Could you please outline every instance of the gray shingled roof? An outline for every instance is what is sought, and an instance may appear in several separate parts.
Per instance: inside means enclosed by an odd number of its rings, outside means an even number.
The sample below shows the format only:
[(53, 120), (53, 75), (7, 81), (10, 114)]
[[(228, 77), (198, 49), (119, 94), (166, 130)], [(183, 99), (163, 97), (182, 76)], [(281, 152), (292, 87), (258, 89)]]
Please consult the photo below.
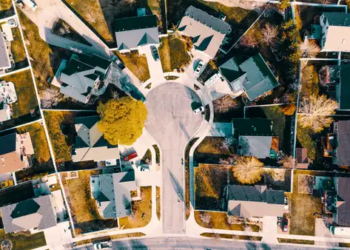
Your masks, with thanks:
[(56, 216), (53, 209), (51, 201), (51, 195), (45, 195), (29, 200), (22, 201), (18, 203), (2, 207), (1, 206), (1, 211), (5, 232), (8, 233), (27, 230), (37, 228), (40, 230), (43, 230), (51, 227), (56, 226)]
[(208, 134), (208, 136), (217, 137), (227, 137), (232, 136), (232, 123), (226, 123), (214, 122)]
[(323, 14), (328, 21), (330, 26), (350, 26), (350, 13), (332, 12), (324, 12)]
[(342, 177), (338, 177), (336, 178), (337, 192), (337, 200), (341, 203), (337, 209), (336, 223), (343, 226), (350, 226), (350, 178)]
[(338, 130), (337, 139), (338, 140), (337, 153), (338, 165), (341, 166), (350, 166), (350, 120), (341, 120), (337, 122), (338, 126)]
[(0, 137), (0, 155), (3, 155), (12, 152), (16, 151), (16, 133), (10, 133), (12, 134), (5, 135)]

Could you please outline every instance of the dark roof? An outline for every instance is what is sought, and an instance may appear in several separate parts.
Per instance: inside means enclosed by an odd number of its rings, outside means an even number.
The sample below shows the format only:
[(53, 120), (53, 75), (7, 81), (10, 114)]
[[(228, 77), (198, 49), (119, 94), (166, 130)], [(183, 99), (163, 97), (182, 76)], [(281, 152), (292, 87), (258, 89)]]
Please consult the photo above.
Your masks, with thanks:
[(33, 198), (35, 194), (34, 193), (32, 182), (27, 182), (20, 184), (4, 189), (0, 190), (0, 207), (10, 204), (18, 203), (18, 202), (29, 199)]
[(111, 63), (112, 62), (99, 56), (94, 54), (92, 55), (83, 54), (79, 54), (79, 57), (80, 61), (86, 64), (90, 65), (94, 67), (99, 67), (103, 69), (107, 69), (110, 65)]
[(77, 73), (93, 69), (93, 67), (78, 60), (74, 58), (72, 58), (69, 62), (66, 68), (62, 70), (62, 74), (63, 73), (70, 76), (70, 75), (74, 75), (72, 74)]
[(341, 65), (340, 74), (340, 83), (338, 86), (338, 96), (339, 108), (342, 109), (350, 109), (350, 97), (349, 99), (350, 93), (350, 64), (343, 64)]
[(267, 190), (267, 186), (263, 185), (248, 186), (236, 185), (229, 185), (227, 188), (227, 200), (247, 201), (262, 202), (266, 202), (270, 204), (284, 204), (284, 191), (276, 190)]
[(350, 166), (350, 120), (341, 120), (337, 122), (338, 128), (337, 141), (338, 139), (337, 153), (338, 165), (341, 166)]
[(231, 31), (231, 26), (227, 23), (218, 18), (215, 17), (202, 10), (199, 9), (192, 6), (189, 6), (186, 11), (184, 15), (188, 16), (197, 21), (209, 27), (214, 30), (223, 34), (226, 34)]
[(97, 115), (93, 116), (83, 117), (75, 117), (75, 124), (83, 124), (89, 129), (91, 129), (100, 119), (101, 118)]
[(3, 155), (12, 152), (16, 151), (16, 133), (13, 133), (3, 136), (0, 137), (0, 155)]
[(330, 26), (350, 26), (350, 15), (349, 13), (331, 12), (324, 12), (323, 14), (327, 19), (329, 23)]
[(240, 136), (271, 136), (273, 135), (272, 130), (272, 122), (270, 119), (258, 118), (234, 118), (232, 120), (234, 132), (235, 136), (237, 134)]
[(337, 217), (337, 224), (345, 226), (350, 226), (350, 178), (342, 177), (337, 177), (337, 185), (338, 199), (342, 204), (338, 206)]
[(114, 22), (114, 28), (115, 32), (125, 31), (132, 30), (143, 29), (157, 27), (158, 25), (157, 15), (149, 15), (148, 16), (144, 16), (138, 17), (139, 16), (134, 17), (122, 18), (116, 19)]
[(12, 211), (11, 216), (14, 220), (14, 218), (18, 218), (24, 216), (35, 213), (39, 210), (40, 206), (32, 199), (27, 200), (23, 201), (22, 201), (18, 203), (13, 211)]

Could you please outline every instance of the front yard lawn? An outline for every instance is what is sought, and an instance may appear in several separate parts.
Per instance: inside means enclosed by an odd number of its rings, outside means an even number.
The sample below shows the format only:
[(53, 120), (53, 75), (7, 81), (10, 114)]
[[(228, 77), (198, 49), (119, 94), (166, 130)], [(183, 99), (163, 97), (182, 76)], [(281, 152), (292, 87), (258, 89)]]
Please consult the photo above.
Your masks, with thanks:
[(118, 221), (110, 219), (103, 219), (99, 214), (95, 201), (91, 198), (90, 187), (90, 176), (93, 175), (99, 174), (99, 171), (95, 170), (86, 170), (84, 171), (79, 171), (78, 178), (70, 179), (65, 179), (65, 173), (61, 174), (63, 180), (64, 190), (67, 196), (68, 202), (71, 208), (73, 220), (75, 225), (75, 229), (77, 234), (84, 233), (116, 227), (118, 226)]
[(185, 66), (191, 62), (191, 57), (188, 53), (189, 49), (189, 46), (185, 40), (180, 39), (176, 38), (173, 36), (169, 36), (161, 39), (161, 43), (159, 47), (159, 53), (162, 66), (163, 70), (163, 72), (171, 72), (177, 69), (181, 68)]
[(158, 220), (160, 220), (161, 216), (161, 188), (157, 186), (156, 189), (156, 200), (157, 204), (156, 211)]
[(16, 63), (19, 62), (24, 61), (26, 58), (26, 54), (22, 38), (19, 28), (12, 28), (13, 35), (14, 39), (15, 40), (11, 42), (11, 50), (13, 54), (13, 57)]
[(261, 241), (262, 239), (262, 237), (255, 236), (239, 235), (223, 234), (207, 233), (203, 233), (200, 235), (204, 237), (217, 238), (222, 238), (226, 239), (241, 240), (257, 241)]
[(12, 118), (17, 118), (29, 114), (32, 109), (36, 109), (38, 106), (38, 102), (35, 91), (34, 84), (32, 80), (32, 76), (30, 70), (24, 71), (7, 76), (1, 78), (0, 80), (3, 80), (7, 82), (12, 82), (14, 83), (17, 96), (18, 100), (12, 106), (13, 110), (13, 114)]
[(224, 210), (223, 203), (224, 189), (228, 184), (229, 179), (229, 175), (232, 174), (228, 166), (213, 165), (201, 164), (195, 168), (194, 176), (195, 182), (195, 209), (215, 210), (220, 211)]
[(118, 52), (116, 53), (117, 55), (129, 70), (142, 82), (146, 81), (150, 78), (150, 74), (148, 66), (147, 59), (145, 55), (141, 55), (136, 51), (137, 52), (132, 51), (134, 52), (127, 53), (123, 53), (123, 54)]
[(143, 200), (137, 201), (132, 201), (132, 213), (130, 216), (123, 218), (119, 218), (120, 228), (126, 229), (143, 227), (147, 225), (151, 220), (152, 214), (152, 187), (141, 187), (141, 199)]
[(35, 234), (23, 233), (25, 232), (14, 234), (5, 234), (4, 230), (2, 228), (0, 231), (0, 240), (1, 242), (6, 239), (11, 241), (13, 245), (13, 250), (29, 250), (34, 249), (45, 246), (46, 245), (46, 241), (45, 237), (44, 232), (40, 232)]
[(225, 139), (224, 137), (205, 137), (205, 139), (200, 143), (196, 149), (196, 150), (198, 153), (217, 154), (229, 154), (234, 153), (232, 148), (228, 149), (229, 148), (224, 147), (224, 143)]
[(34, 158), (32, 167), (27, 169), (16, 172), (17, 181), (32, 179), (39, 175), (45, 175), (54, 172), (54, 168), (49, 149), (48, 143), (43, 125), (42, 126), (39, 122), (18, 128), (17, 129), (17, 133), (22, 133), (29, 132), (30, 134), (34, 150), (34, 155), (31, 157)]

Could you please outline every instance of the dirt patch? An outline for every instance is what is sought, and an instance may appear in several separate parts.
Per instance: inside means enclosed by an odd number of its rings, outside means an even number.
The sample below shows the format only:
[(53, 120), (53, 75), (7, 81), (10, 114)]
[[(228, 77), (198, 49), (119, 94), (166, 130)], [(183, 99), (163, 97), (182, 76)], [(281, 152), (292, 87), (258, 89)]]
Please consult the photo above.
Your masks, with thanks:
[(313, 190), (314, 182), (314, 176), (302, 174), (301, 174), (299, 175), (298, 176), (298, 193), (305, 194), (312, 194)]

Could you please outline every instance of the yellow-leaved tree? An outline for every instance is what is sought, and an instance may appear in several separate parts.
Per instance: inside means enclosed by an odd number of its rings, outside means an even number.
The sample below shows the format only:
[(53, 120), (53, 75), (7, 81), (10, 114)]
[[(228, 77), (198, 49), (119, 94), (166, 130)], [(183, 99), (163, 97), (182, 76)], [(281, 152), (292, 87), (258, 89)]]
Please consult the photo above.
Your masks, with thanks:
[(253, 184), (261, 180), (261, 176), (264, 171), (262, 167), (263, 167), (263, 163), (259, 161), (256, 157), (246, 156), (242, 156), (237, 159), (233, 168), (233, 173), (234, 177), (241, 183), (244, 184)]
[(147, 111), (146, 107), (142, 101), (137, 101), (130, 97), (123, 97), (117, 100), (113, 99), (109, 100), (106, 104), (100, 103), (96, 111), (100, 114), (101, 119), (98, 124), (98, 128), (103, 134), (105, 139), (112, 145), (122, 144), (123, 145), (132, 145), (142, 134), (143, 127), (147, 117)]

